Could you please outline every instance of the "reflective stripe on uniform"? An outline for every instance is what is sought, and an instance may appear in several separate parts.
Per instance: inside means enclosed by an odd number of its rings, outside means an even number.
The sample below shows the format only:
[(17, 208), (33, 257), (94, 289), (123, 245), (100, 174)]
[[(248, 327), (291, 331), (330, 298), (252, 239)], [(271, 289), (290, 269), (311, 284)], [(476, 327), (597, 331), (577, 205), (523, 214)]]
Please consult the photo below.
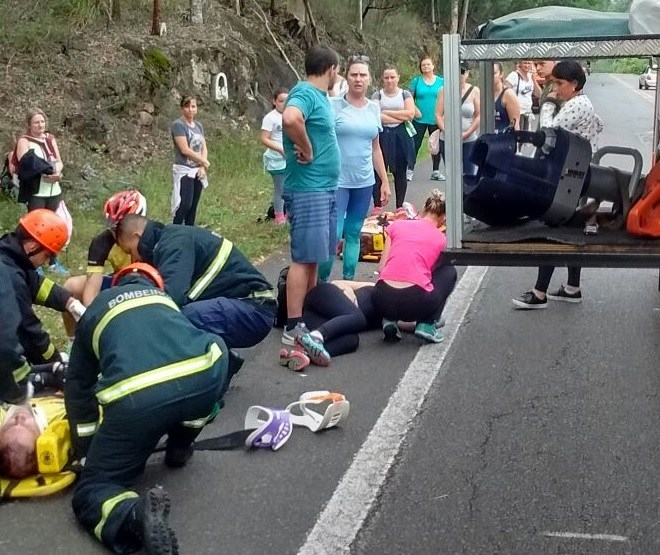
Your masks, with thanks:
[(95, 274), (104, 273), (104, 266), (87, 266), (86, 271), (87, 274)]
[(213, 409), (209, 415), (203, 418), (198, 419), (190, 421), (186, 421), (182, 422), (182, 426), (190, 428), (203, 428), (207, 424), (213, 420), (218, 414), (220, 410), (220, 405), (216, 402), (214, 405)]
[(36, 304), (42, 305), (46, 301), (52, 290), (55, 284), (54, 282), (47, 278), (45, 278), (42, 282), (37, 292), (35, 300)]
[(192, 286), (188, 293), (188, 297), (193, 301), (197, 299), (221, 271), (226, 263), (233, 247), (233, 244), (227, 239), (223, 238), (223, 242), (217, 254), (207, 268)]
[(98, 422), (93, 422), (89, 423), (78, 423), (76, 426), (77, 435), (80, 437), (84, 437), (93, 435), (97, 431), (99, 424)]
[(222, 352), (217, 344), (213, 343), (205, 354), (151, 370), (127, 378), (100, 391), (95, 395), (101, 404), (107, 404), (119, 400), (125, 396), (158, 384), (208, 370), (221, 356)]
[(42, 355), (43, 358), (47, 360), (51, 358), (54, 354), (55, 353), (55, 349), (54, 344), (50, 343), (47, 348)]
[(21, 381), (28, 375), (30, 371), (30, 367), (28, 363), (26, 361), (22, 366), (14, 370), (13, 371), (13, 375), (16, 382), (20, 382)]
[(94, 529), (94, 534), (101, 542), (103, 529), (108, 518), (118, 503), (128, 499), (139, 498), (139, 496), (136, 492), (128, 491), (106, 500), (102, 505), (101, 512), (101, 519)]
[(93, 331), (92, 338), (92, 348), (98, 359), (99, 356), (99, 343), (101, 334), (112, 319), (126, 311), (135, 308), (148, 305), (159, 304), (167, 306), (179, 312), (178, 307), (171, 298), (165, 296), (155, 295), (156, 296), (141, 297), (121, 302), (117, 304), (106, 313), (100, 320)]

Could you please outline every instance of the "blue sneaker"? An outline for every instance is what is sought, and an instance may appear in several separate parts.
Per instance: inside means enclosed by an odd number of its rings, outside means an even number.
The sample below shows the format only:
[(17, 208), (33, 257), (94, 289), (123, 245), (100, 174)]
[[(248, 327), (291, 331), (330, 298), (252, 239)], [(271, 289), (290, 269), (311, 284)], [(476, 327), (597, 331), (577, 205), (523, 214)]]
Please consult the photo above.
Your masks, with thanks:
[(308, 356), (312, 363), (325, 367), (330, 366), (331, 362), (331, 357), (325, 348), (323, 343), (319, 338), (314, 336), (312, 331), (296, 336), (295, 340), (297, 346), (303, 350)]
[(443, 341), (443, 335), (441, 329), (436, 327), (433, 323), (418, 323), (415, 328), (414, 335), (430, 343), (439, 343)]
[(56, 274), (64, 276), (68, 276), (69, 274), (69, 270), (65, 267), (57, 260), (54, 261), (49, 267), (49, 271), (50, 271)]

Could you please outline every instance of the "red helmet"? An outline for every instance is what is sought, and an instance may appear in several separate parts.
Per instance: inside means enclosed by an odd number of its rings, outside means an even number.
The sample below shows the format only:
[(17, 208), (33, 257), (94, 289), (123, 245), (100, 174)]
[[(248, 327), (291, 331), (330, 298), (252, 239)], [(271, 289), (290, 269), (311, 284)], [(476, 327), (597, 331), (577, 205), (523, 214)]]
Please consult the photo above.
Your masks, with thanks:
[(126, 266), (114, 274), (112, 282), (112, 287), (116, 286), (119, 280), (124, 276), (131, 273), (139, 273), (150, 279), (156, 287), (162, 290), (165, 289), (164, 281), (157, 269), (149, 264), (142, 262), (136, 262)]
[(42, 247), (54, 254), (59, 253), (66, 244), (68, 237), (68, 231), (66, 223), (53, 211), (46, 209), (37, 209), (29, 212), (20, 218), (19, 223), (21, 228), (35, 241)]
[(138, 190), (132, 189), (131, 190), (121, 191), (115, 194), (107, 200), (104, 206), (104, 213), (106, 218), (113, 223), (118, 223), (125, 216), (129, 214), (146, 215), (147, 205), (145, 197)]

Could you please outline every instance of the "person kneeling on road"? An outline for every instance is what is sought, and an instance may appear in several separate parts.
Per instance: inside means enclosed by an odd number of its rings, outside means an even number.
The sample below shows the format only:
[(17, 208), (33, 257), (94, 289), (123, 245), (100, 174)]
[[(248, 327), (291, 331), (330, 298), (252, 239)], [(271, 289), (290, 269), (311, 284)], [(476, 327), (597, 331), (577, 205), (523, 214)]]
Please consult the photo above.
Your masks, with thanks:
[[(131, 263), (130, 256), (123, 252), (116, 243), (115, 232), (116, 226), (121, 219), (128, 214), (146, 215), (147, 205), (145, 197), (138, 190), (132, 189), (115, 193), (105, 202), (103, 210), (106, 219), (110, 226), (92, 239), (89, 246), (86, 275), (72, 276), (65, 281), (64, 286), (74, 297), (82, 302), (84, 306), (88, 306), (100, 291), (110, 287), (112, 276), (103, 274), (107, 262), (111, 267), (113, 274)], [(63, 321), (69, 341), (69, 351), (75, 334), (75, 321), (69, 314), (63, 313)]]
[[(36, 209), (21, 217), (17, 230), (0, 238), (0, 264), (4, 269), (2, 273), (7, 275), (1, 278), (0, 311), (3, 315), (0, 325), (3, 333), (17, 338), (28, 364), (42, 364), (64, 361), (62, 356), (54, 346), (33, 309), (33, 303), (63, 312), (68, 310), (76, 320), (84, 313), (84, 305), (72, 297), (71, 293), (38, 273), (37, 268), (49, 262), (52, 255), (60, 252), (67, 240), (67, 228), (65, 222), (52, 211), (45, 209)], [(8, 364), (11, 368), (16, 382), (23, 380), (30, 370), (27, 363), (17, 360), (15, 339), (2, 337), (1, 353), (13, 351), (13, 354), (2, 354), (0, 365)], [(6, 372), (0, 367), (0, 394), (5, 395), (2, 390), (12, 386), (5, 383), (8, 379)], [(3, 397), (8, 403), (13, 400)]]
[(133, 261), (144, 261), (154, 265), (163, 277), (166, 291), (196, 327), (221, 336), (230, 349), (251, 347), (262, 341), (269, 333), (275, 320), (277, 301), (272, 285), (229, 240), (206, 229), (192, 226), (167, 225), (135, 215), (127, 215), (119, 224), (116, 231), (118, 243), (123, 250), (131, 255)]
[[(84, 465), (72, 501), (73, 510), (80, 523), (93, 535), (116, 553), (130, 553), (144, 547), (148, 553), (178, 553), (177, 538), (166, 520), (171, 506), (167, 495), (161, 488), (151, 488), (144, 498), (131, 490), (162, 435), (168, 435), (164, 463), (170, 467), (183, 467), (193, 452), (192, 444), (206, 423), (217, 414), (218, 402), (228, 385), (227, 348), (220, 337), (198, 330), (183, 316), (174, 302), (163, 290), (163, 280), (155, 269), (144, 263), (128, 265), (116, 275), (114, 281), (118, 286), (101, 292), (78, 323), (65, 385), (65, 402), (77, 459)], [(99, 424), (99, 402), (103, 408), (103, 418)]]

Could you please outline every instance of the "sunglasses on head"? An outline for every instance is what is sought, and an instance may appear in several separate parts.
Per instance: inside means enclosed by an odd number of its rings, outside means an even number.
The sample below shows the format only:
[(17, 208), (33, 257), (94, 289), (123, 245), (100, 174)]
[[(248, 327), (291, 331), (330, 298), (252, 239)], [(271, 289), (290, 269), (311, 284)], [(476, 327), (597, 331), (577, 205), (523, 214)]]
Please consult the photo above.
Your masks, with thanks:
[(368, 56), (364, 55), (353, 55), (348, 58), (348, 62), (351, 63), (364, 63), (368, 64), (370, 62), (370, 58)]

